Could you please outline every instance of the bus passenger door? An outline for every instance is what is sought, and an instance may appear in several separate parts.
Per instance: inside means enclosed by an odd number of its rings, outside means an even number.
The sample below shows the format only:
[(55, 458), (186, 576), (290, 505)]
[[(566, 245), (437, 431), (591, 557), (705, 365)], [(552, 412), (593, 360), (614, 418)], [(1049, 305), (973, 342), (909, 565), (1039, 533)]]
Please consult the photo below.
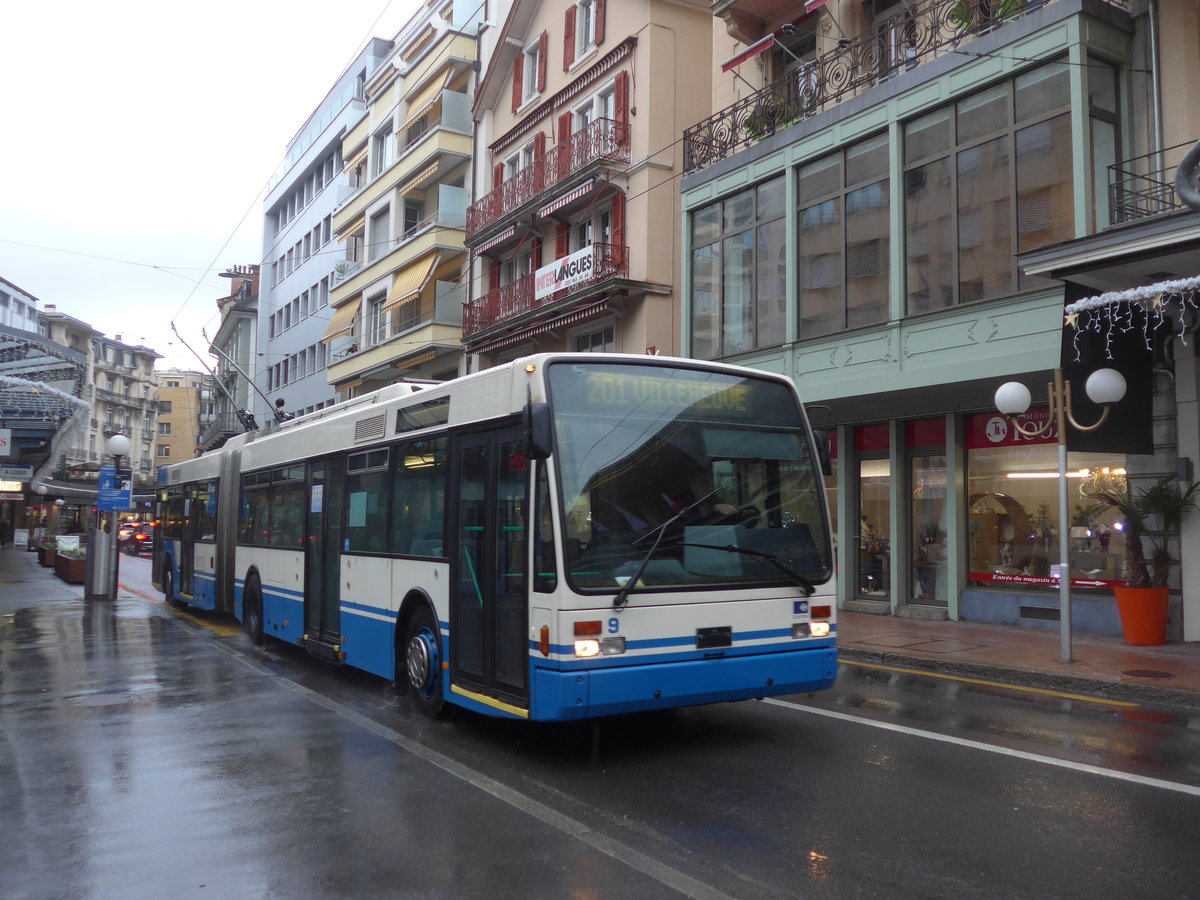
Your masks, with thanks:
[[(340, 643), (340, 596), (339, 591), (344, 479), (343, 460), (315, 462), (310, 467), (307, 526), (305, 538), (305, 567), (304, 590), (305, 632), (311, 641), (330, 645)], [(310, 643), (309, 650), (317, 650)]]
[(528, 706), (527, 574), (526, 570), (528, 469), (522, 432), (515, 427), (482, 434), (467, 435), (456, 438), (451, 486), (458, 494), (450, 504), (453, 556), (451, 620), (453, 683), (524, 708)]
[(179, 583), (176, 591), (184, 597), (190, 599), (194, 597), (194, 578), (195, 532), (196, 520), (200, 512), (198, 504), (196, 487), (188, 485), (184, 487), (183, 514), (180, 532), (180, 549), (178, 562), (179, 572)]

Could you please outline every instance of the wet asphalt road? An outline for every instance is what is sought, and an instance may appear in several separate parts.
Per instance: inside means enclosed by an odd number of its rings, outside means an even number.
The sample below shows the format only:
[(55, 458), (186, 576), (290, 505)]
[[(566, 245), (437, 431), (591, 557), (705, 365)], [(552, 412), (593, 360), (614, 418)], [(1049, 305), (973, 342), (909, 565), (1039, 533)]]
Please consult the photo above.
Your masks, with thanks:
[[(7, 584), (0, 601), (0, 804), (5, 813), (0, 853), (0, 898), (331, 897), (1073, 897), (1196, 896), (1200, 865), (1192, 844), (1200, 830), (1200, 727), (1184, 712), (1086, 703), (846, 665), (838, 689), (816, 698), (729, 704), (566, 727), (507, 722), (456, 712), (429, 723), (379, 679), (322, 665), (289, 647), (252, 648), (240, 634), (220, 635), (149, 598), (83, 604), (73, 588), (30, 604)], [(122, 581), (148, 594), (148, 562), (122, 559)]]

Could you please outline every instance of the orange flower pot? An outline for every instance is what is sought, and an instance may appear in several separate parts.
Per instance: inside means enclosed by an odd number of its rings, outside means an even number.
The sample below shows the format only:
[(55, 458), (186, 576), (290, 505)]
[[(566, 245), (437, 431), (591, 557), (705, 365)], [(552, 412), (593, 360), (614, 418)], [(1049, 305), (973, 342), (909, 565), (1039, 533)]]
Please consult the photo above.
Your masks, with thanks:
[(1115, 587), (1114, 591), (1126, 643), (1135, 646), (1165, 645), (1169, 588), (1141, 588)]

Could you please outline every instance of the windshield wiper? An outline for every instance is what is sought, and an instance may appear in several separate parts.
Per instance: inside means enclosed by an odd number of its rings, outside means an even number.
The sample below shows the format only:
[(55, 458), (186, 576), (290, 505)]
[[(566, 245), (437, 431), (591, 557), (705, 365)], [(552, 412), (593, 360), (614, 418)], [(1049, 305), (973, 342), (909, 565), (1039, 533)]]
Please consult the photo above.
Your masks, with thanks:
[(658, 533), (660, 538), (665, 529), (694, 510), (719, 492), (719, 487), (698, 499), (672, 516), (646, 531), (632, 541), (632, 545), (636, 546), (645, 540), (653, 534)]
[(749, 548), (744, 548), (733, 544), (723, 545), (704, 544), (688, 542), (676, 542), (668, 545), (669, 548), (680, 547), (691, 547), (703, 549), (719, 550), (747, 555), (766, 560), (792, 579), (802, 590), (806, 597), (811, 596), (815, 591), (815, 586), (802, 575), (783, 562), (777, 555)]
[(635, 588), (651, 558), (657, 550), (664, 534), (669, 526), (682, 518), (706, 501), (718, 493), (720, 489), (715, 489), (687, 506), (674, 515), (640, 535), (632, 541), (632, 546), (636, 546), (654, 534), (656, 539), (640, 562), (632, 577), (627, 580), (614, 597), (613, 608), (620, 609), (627, 603), (629, 595)]

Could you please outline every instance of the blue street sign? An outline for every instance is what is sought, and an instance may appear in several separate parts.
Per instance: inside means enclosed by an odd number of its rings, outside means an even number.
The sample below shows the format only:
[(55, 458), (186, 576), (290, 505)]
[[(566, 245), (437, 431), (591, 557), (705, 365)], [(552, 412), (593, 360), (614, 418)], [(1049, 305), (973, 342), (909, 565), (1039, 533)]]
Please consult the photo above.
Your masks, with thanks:
[(115, 466), (102, 466), (99, 471), (97, 509), (101, 512), (107, 512), (128, 511), (132, 509), (132, 488), (129, 470), (122, 470), (119, 474)]

